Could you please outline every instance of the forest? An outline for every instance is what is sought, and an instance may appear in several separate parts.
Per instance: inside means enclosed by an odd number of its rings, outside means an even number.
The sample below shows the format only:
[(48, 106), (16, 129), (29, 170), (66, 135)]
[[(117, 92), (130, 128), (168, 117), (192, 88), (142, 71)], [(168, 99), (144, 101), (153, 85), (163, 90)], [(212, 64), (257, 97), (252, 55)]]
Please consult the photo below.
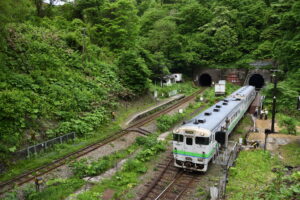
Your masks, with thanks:
[[(273, 59), (279, 70), (279, 84), (278, 111), (296, 119), (300, 118), (295, 101), (300, 92), (300, 1), (294, 0), (165, 0), (76, 0), (59, 6), (55, 6), (55, 0), (46, 3), (41, 0), (0, 0), (0, 134), (0, 160), (7, 160), (10, 154), (27, 145), (74, 131), (81, 137), (92, 131), (98, 126), (109, 121), (111, 111), (117, 107), (120, 101), (131, 101), (144, 95), (148, 92), (153, 80), (171, 72), (180, 72), (190, 77), (194, 69), (203, 67), (222, 68), (250, 68), (249, 63), (258, 60)], [(269, 89), (266, 94), (271, 96), (273, 90)]]

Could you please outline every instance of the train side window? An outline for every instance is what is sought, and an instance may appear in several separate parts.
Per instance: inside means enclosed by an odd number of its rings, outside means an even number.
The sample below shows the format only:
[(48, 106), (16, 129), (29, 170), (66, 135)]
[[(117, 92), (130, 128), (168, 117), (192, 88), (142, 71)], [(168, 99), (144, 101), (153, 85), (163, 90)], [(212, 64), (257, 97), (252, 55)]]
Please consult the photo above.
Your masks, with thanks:
[(183, 135), (177, 134), (173, 134), (173, 140), (179, 142), (183, 142)]
[(186, 144), (189, 145), (193, 145), (193, 138), (188, 138), (187, 136), (186, 140)]
[(208, 137), (196, 137), (195, 143), (197, 144), (204, 145), (208, 145), (210, 142), (210, 138)]

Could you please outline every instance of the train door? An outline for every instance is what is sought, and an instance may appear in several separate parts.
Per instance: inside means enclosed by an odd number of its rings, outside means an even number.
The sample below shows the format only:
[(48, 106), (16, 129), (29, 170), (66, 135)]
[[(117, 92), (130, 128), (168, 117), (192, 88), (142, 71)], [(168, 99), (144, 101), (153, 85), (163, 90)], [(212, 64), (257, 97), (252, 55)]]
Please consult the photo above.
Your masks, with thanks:
[(215, 140), (222, 145), (224, 145), (226, 140), (226, 132), (224, 131), (219, 131), (217, 132), (216, 132), (215, 136)]

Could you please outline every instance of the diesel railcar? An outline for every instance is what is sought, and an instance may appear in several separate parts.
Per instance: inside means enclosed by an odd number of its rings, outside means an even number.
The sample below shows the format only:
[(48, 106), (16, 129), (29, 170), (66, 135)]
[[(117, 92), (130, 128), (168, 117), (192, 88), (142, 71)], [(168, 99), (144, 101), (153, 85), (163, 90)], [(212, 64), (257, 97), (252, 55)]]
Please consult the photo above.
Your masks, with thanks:
[(244, 86), (225, 98), (192, 119), (173, 131), (173, 149), (174, 163), (176, 167), (197, 171), (207, 171), (208, 167), (208, 164), (221, 146), (225, 144), (227, 138), (247, 110), (254, 99), (256, 94), (255, 87), (251, 86)]

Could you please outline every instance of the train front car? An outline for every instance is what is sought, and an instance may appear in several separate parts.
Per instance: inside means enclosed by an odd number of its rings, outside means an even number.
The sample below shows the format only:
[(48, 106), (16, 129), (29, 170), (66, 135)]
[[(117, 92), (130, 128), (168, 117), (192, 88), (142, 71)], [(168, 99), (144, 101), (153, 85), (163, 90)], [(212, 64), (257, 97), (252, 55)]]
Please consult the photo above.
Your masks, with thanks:
[(255, 89), (251, 86), (245, 86), (236, 91), (229, 96), (214, 105), (192, 119), (173, 132), (173, 153), (175, 161), (175, 166), (181, 168), (197, 171), (207, 171), (209, 161), (213, 158), (219, 147), (226, 143), (226, 139), (244, 114), (255, 97)]
[(181, 127), (174, 132), (173, 137), (173, 151), (175, 162), (175, 166), (181, 168), (197, 171), (206, 171), (209, 162), (217, 149), (218, 142), (214, 141), (210, 130), (197, 127), (194, 123), (190, 123)]

